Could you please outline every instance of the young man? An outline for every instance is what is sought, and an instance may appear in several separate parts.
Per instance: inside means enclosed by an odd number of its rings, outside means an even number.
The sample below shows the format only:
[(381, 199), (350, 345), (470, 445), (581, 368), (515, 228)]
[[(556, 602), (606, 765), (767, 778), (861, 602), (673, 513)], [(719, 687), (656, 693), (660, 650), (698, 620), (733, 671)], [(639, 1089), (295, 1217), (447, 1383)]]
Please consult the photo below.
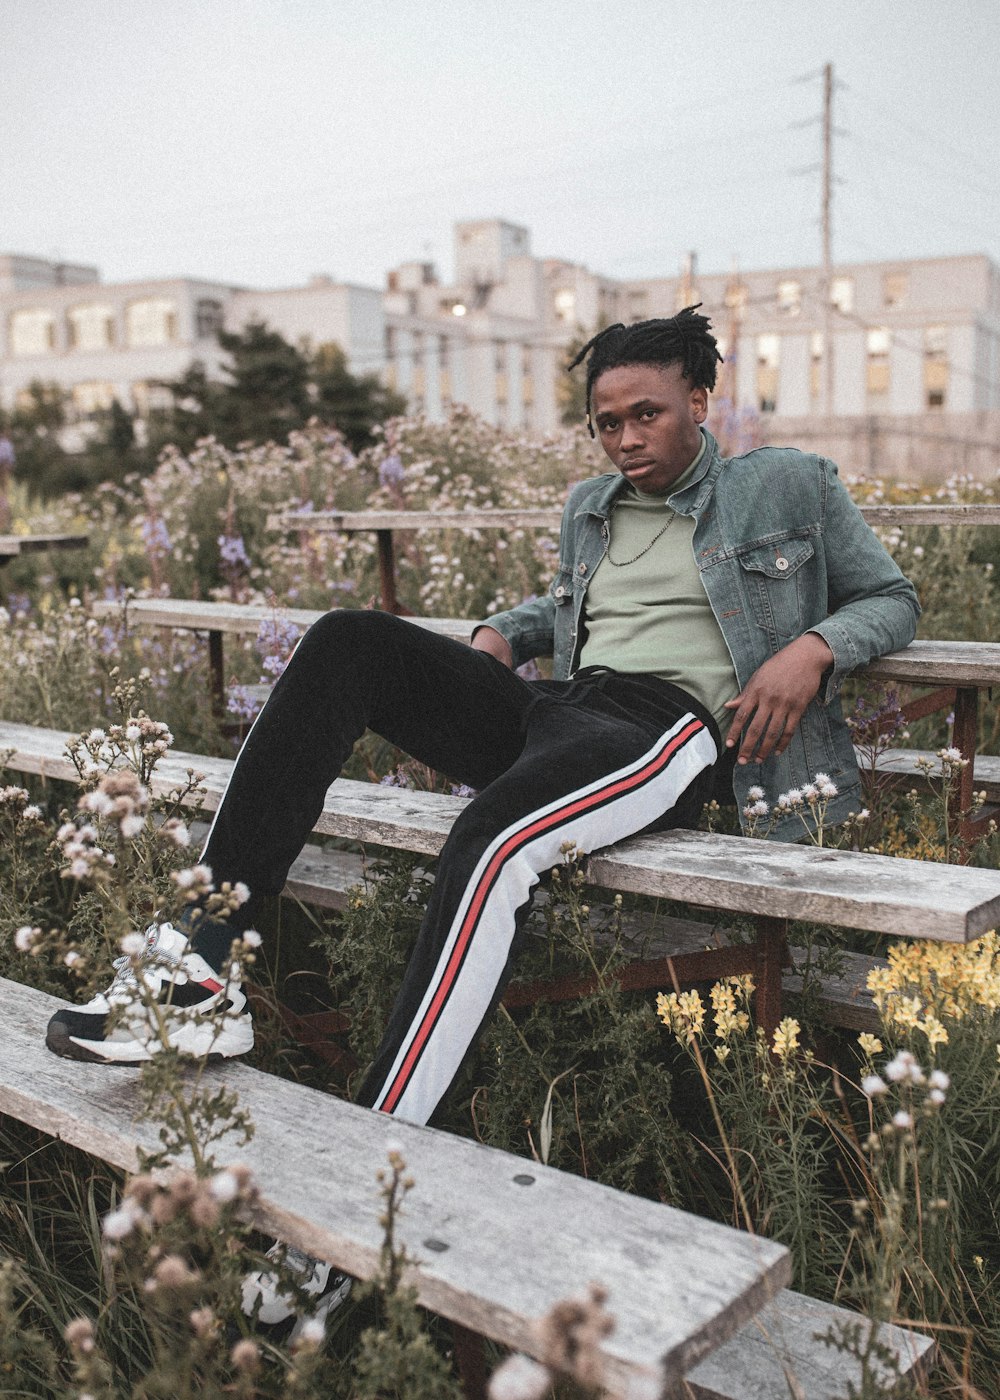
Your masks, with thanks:
[[(767, 448), (726, 460), (703, 427), (720, 357), (708, 320), (690, 307), (672, 319), (609, 327), (585, 346), (588, 418), (615, 470), (576, 486), (564, 511), (558, 571), (547, 596), (493, 617), (477, 629), (470, 648), (388, 614), (356, 610), (328, 614), (306, 633), (244, 744), (202, 855), (217, 881), (245, 882), (253, 897), (230, 923), (199, 923), (191, 938), (165, 924), (149, 934), (149, 974), (172, 1002), (180, 1048), (207, 1049), (193, 1006), (212, 1011), (226, 997), (240, 1013), (243, 996), (225, 973), (233, 935), (252, 925), (262, 896), (278, 893), (356, 739), (369, 727), (419, 760), (478, 791), (454, 826), (440, 857), (430, 906), (383, 1040), (358, 1096), (364, 1105), (426, 1123), (502, 994), (533, 888), (569, 841), (587, 853), (644, 830), (694, 825), (721, 778), (741, 811), (755, 782), (773, 798), (825, 771), (839, 788), (826, 813), (835, 822), (860, 806), (857, 768), (836, 695), (847, 672), (912, 640), (919, 610), (913, 589), (859, 515), (829, 461), (792, 450)], [(108, 1008), (132, 994), (125, 968), (121, 983), (85, 1008), (60, 1010), (49, 1025), (48, 1044), (56, 1053), (89, 1060), (139, 1061), (150, 1053), (126, 1014), (109, 1032)], [(249, 1015), (231, 1016), (211, 1048), (219, 1055), (241, 1054), (253, 1042)], [(553, 680), (526, 682), (512, 669), (537, 654), (553, 656)], [(792, 840), (802, 831), (796, 816), (773, 834)], [(265, 1320), (286, 1305), (270, 1295)]]

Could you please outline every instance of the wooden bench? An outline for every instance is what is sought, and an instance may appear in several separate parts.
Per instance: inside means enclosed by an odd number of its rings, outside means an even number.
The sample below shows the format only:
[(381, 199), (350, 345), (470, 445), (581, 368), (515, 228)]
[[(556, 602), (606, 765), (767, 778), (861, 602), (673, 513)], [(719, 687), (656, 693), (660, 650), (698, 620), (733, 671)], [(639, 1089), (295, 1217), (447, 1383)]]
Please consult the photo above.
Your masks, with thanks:
[[(769, 1033), (781, 1018), (782, 972), (787, 960), (787, 921), (801, 920), (909, 937), (966, 943), (994, 927), (1000, 918), (1000, 872), (690, 831), (636, 837), (588, 856), (587, 880), (602, 888), (680, 901), (753, 918), (757, 931), (756, 943), (684, 951), (642, 963), (642, 972), (629, 973), (629, 987), (669, 987), (673, 973), (682, 982), (752, 972), (757, 982), (757, 1020)], [(339, 779), (330, 787), (315, 832), (436, 856), (467, 799)], [(76, 772), (65, 753), (65, 733), (0, 722), (0, 753), (9, 750), (8, 766), (17, 772), (73, 781)], [(215, 809), (225, 791), (233, 760), (172, 752), (156, 767), (152, 787), (161, 794), (183, 786), (191, 768), (205, 776), (205, 808)]]
[[(415, 1126), (235, 1063), (203, 1071), (203, 1086), (234, 1089), (257, 1125), (246, 1147), (219, 1145), (218, 1163), (247, 1163), (261, 1191), (253, 1223), (357, 1277), (370, 1278), (378, 1269), (383, 1207), (374, 1175), (395, 1146), (416, 1183), (399, 1217), (398, 1236), (413, 1262), (408, 1277), (423, 1305), (460, 1326), (532, 1356), (541, 1353), (535, 1324), (554, 1304), (594, 1280), (605, 1286), (616, 1329), (601, 1345), (610, 1384), (619, 1393), (640, 1384), (644, 1393), (676, 1397), (683, 1376), (698, 1400), (770, 1400), (785, 1392), (787, 1373), (797, 1376), (802, 1400), (832, 1400), (858, 1379), (856, 1364), (814, 1340), (814, 1332), (858, 1316), (783, 1289), (791, 1273), (788, 1251), (770, 1241), (430, 1128)], [(136, 1075), (55, 1057), (44, 1048), (43, 1027), (59, 1003), (55, 998), (0, 978), (5, 1020), (5, 1053), (0, 1064), (0, 1111), (128, 1172), (137, 1168), (139, 1150), (159, 1150), (157, 1125), (140, 1119)], [(931, 1338), (891, 1326), (881, 1335), (911, 1376), (925, 1370), (934, 1356)], [(482, 1379), (471, 1366), (465, 1380), (470, 1400), (483, 1397)], [(337, 1190), (330, 1191), (332, 1149)]]
[[(312, 533), (376, 533), (382, 607), (391, 612), (400, 612), (397, 595), (393, 535), (395, 531), (485, 530), (546, 529), (558, 536), (562, 518), (562, 507), (544, 509), (518, 508), (487, 508), (456, 510), (289, 511), (268, 516), (267, 527), (272, 530), (295, 531), (305, 535)], [(928, 505), (863, 504), (858, 508), (869, 525), (977, 525), (1000, 524), (1000, 505), (939, 503)]]

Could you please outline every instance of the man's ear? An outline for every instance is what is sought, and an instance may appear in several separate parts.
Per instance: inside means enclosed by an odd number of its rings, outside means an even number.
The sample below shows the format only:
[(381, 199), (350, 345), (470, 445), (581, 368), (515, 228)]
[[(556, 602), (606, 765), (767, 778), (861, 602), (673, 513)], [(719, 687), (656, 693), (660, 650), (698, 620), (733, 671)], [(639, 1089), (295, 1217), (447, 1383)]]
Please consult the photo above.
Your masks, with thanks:
[(695, 421), (699, 424), (703, 423), (707, 417), (708, 405), (708, 391), (701, 385), (690, 390), (690, 401)]

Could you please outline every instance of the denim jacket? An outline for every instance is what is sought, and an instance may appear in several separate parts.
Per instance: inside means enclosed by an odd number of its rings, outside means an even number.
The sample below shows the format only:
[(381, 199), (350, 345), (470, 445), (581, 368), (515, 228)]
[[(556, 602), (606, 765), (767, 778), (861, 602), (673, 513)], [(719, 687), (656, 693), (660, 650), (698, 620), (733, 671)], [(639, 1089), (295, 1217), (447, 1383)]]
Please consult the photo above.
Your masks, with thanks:
[[(913, 639), (920, 610), (915, 591), (864, 520), (828, 460), (793, 449), (764, 447), (735, 458), (723, 458), (713, 437), (705, 431), (706, 450), (690, 482), (667, 499), (672, 510), (695, 518), (693, 547), (702, 582), (729, 649), (741, 690), (763, 662), (808, 630), (822, 635), (835, 657), (784, 755), (734, 769), (734, 795), (741, 818), (750, 786), (760, 785), (772, 807), (779, 794), (806, 785), (819, 772), (827, 773), (839, 789), (825, 812), (828, 825), (861, 808), (859, 773), (838, 695), (845, 676), (871, 659), (902, 648)], [(586, 628), (586, 595), (591, 577), (608, 548), (610, 510), (627, 482), (613, 471), (574, 486), (562, 516), (559, 568), (547, 595), (484, 620), (510, 643), (515, 667), (536, 656), (552, 655), (554, 679), (568, 679), (576, 667)], [(792, 814), (776, 821), (771, 834), (791, 841), (804, 834), (800, 818)]]

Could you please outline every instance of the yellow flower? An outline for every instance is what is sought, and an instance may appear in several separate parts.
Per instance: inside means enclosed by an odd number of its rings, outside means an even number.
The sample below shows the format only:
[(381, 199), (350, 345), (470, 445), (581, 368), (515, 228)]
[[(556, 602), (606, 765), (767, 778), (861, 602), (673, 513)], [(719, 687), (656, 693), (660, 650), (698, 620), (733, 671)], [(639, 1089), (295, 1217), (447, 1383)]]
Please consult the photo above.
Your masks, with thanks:
[(800, 1023), (795, 1019), (790, 1017), (785, 1017), (779, 1024), (774, 1033), (774, 1051), (782, 1060), (786, 1060), (791, 1054), (799, 1048)]
[(705, 1006), (696, 990), (680, 993), (657, 994), (657, 1013), (660, 1019), (674, 1032), (678, 1039), (691, 1041), (702, 1031), (705, 1015)]
[(870, 1059), (876, 1054), (882, 1052), (884, 1048), (882, 1041), (872, 1033), (864, 1032), (857, 1036), (858, 1043), (864, 1055)]
[(715, 1051), (716, 1059), (721, 1063), (725, 1061), (731, 1054), (731, 1048), (725, 1045), (715, 1046)]
[(938, 1044), (946, 1044), (949, 1038), (948, 1031), (936, 1017), (928, 1015), (919, 1027), (926, 1035), (931, 1049), (935, 1048)]

